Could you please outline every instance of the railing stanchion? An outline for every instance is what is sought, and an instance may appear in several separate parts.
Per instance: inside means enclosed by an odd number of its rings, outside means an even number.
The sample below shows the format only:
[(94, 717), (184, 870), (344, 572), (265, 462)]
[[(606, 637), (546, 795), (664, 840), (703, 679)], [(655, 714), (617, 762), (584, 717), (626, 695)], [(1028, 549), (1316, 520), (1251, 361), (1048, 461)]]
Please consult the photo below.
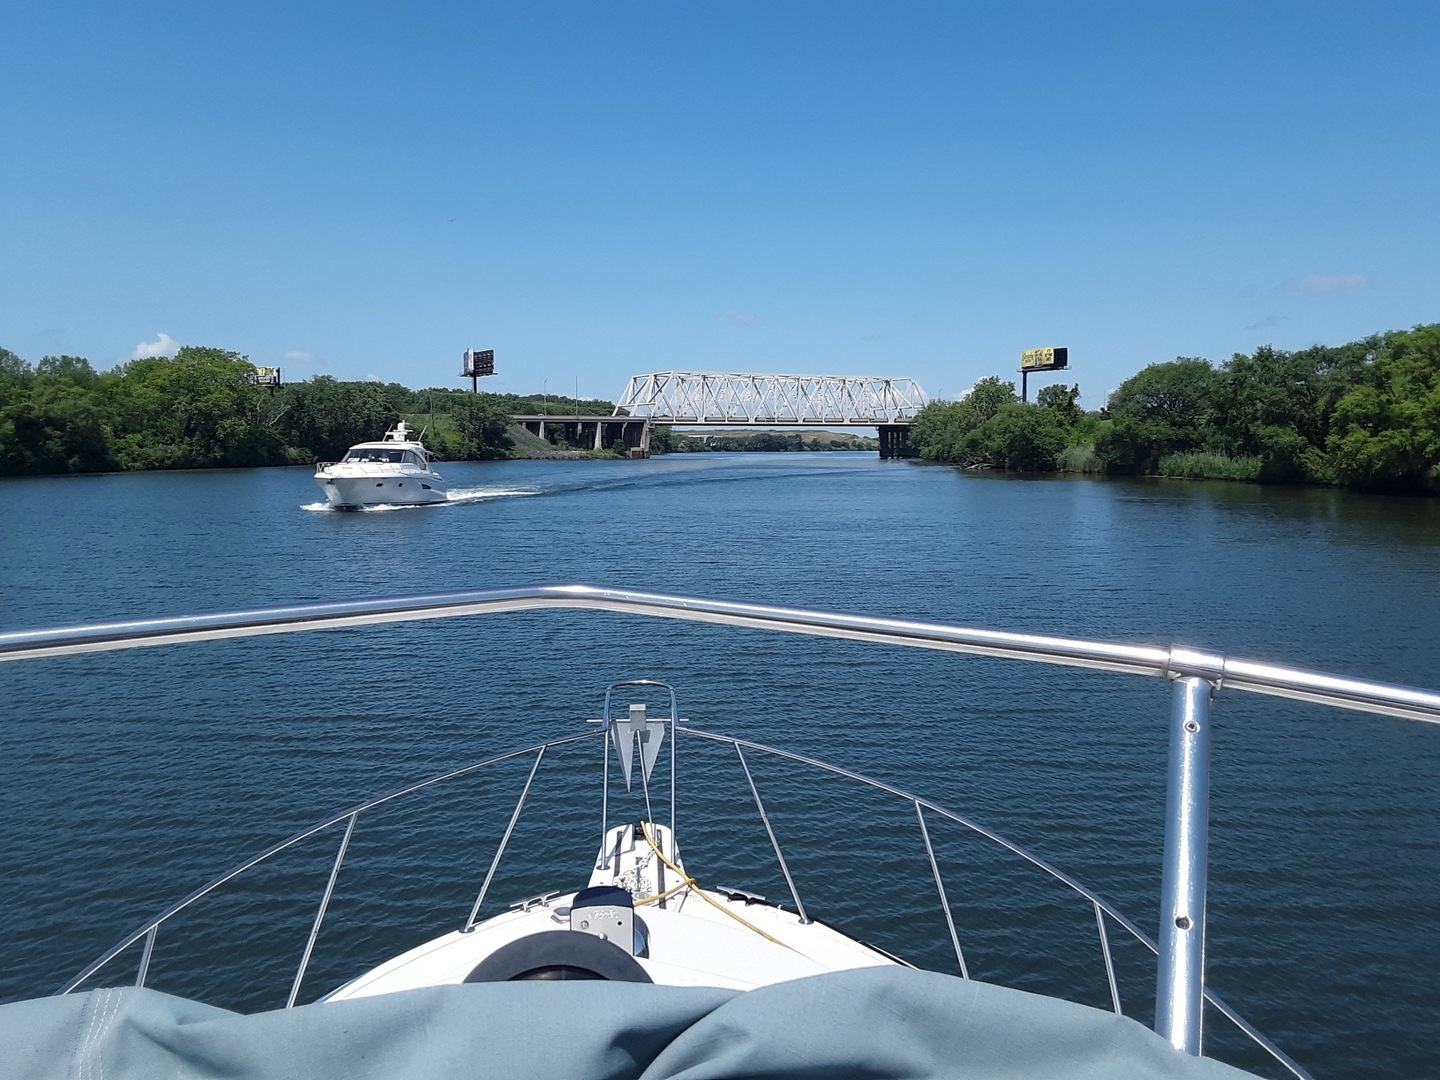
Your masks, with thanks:
[(545, 754), (546, 746), (541, 745), (511, 817), (471, 911), (462, 930), (467, 933), (473, 930), (481, 907), (525, 803), (535, 775)]
[(338, 875), (349, 845), (358, 817), (358, 811), (351, 814), (337, 854), (294, 980), (285, 1008), (292, 1008), (297, 998), (322, 923), (330, 902)]
[(1104, 920), (1104, 913), (1099, 904), (1092, 901), (1096, 918), (1098, 934), (1106, 969), (1107, 979), (1111, 996), (1113, 1011), (1118, 1015), (1123, 1015), (1113, 961)]
[(608, 869), (610, 860), (608, 849), (608, 789), (609, 755), (611, 738), (609, 710), (609, 696), (608, 691), (606, 697), (605, 715), (602, 721), (602, 739), (603, 743), (602, 758), (602, 826), (600, 838), (600, 861), (597, 865), (597, 869)]
[(668, 733), (671, 741), (670, 768), (670, 814), (671, 858), (675, 857), (677, 850), (675, 827), (677, 785), (676, 778), (676, 771), (679, 716), (672, 689), (671, 696), (672, 706)]
[(916, 800), (912, 800), (939, 897), (940, 902), (959, 967), (961, 978), (969, 979), (967, 966), (966, 966), (951, 910), (933, 849), (920, 802)]
[(1182, 1052), (1197, 1056), (1201, 1053), (1204, 980), (1211, 684), (1205, 679), (1193, 675), (1174, 680), (1170, 721), (1168, 780), (1163, 878), (1161, 893), (1155, 1030)]
[(811, 921), (808, 917), (765, 809), (739, 743), (733, 742), (735, 748), (756, 804), (759, 813), (794, 901), (802, 924), (808, 925)]
[(147, 976), (158, 931), (158, 923), (151, 926), (145, 936), (145, 941), (135, 983), (135, 987), (144, 987)]

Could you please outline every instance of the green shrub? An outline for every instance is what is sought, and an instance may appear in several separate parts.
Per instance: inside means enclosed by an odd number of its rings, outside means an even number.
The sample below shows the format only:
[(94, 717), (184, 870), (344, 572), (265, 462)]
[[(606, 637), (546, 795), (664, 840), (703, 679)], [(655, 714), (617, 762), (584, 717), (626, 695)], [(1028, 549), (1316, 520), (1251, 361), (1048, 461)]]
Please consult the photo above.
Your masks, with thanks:
[(1248, 481), (1257, 481), (1260, 477), (1262, 458), (1255, 456), (1232, 456), (1221, 454), (1197, 452), (1183, 452), (1163, 455), (1157, 463), (1154, 475), (1195, 479), (1218, 479)]
[(1065, 472), (1087, 474), (1101, 474), (1105, 472), (1105, 464), (1095, 451), (1094, 443), (1068, 446), (1060, 453), (1057, 464), (1060, 471)]

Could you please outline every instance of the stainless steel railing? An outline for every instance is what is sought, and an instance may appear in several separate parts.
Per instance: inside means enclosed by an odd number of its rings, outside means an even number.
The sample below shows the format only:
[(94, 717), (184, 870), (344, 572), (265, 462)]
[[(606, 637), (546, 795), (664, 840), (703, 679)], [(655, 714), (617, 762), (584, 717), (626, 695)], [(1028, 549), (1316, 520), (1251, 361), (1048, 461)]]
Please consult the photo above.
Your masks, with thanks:
[(588, 609), (917, 647), (1172, 679), (1196, 677), (1221, 687), (1440, 724), (1440, 692), (1234, 658), (1184, 647), (1146, 646), (968, 628), (950, 625), (572, 584), (539, 586), (311, 604), (202, 615), (0, 633), (0, 661), (124, 649), (163, 644), (538, 609)]
[[(1172, 682), (1166, 836), (1162, 883), (1155, 1026), (1178, 1050), (1199, 1053), (1203, 1001), (1219, 1003), (1205, 990), (1203, 972), (1209, 780), (1209, 714), (1211, 697), (1219, 690), (1237, 690), (1440, 724), (1440, 692), (1240, 659), (1190, 648), (1125, 645), (1090, 640), (1004, 632), (921, 622), (578, 585), (554, 585), (315, 604), (0, 634), (0, 662), (176, 643), (538, 609), (589, 609), (981, 655), (1162, 678)], [(1102, 937), (1105, 923), (1097, 905)]]
[[(161, 928), (213, 892), (283, 852), (325, 834), (342, 833), (285, 1001), (286, 1009), (296, 1005), (359, 820), (371, 811), (450, 780), (470, 776), (508, 761), (530, 759), (530, 768), (476, 897), (460, 927), (463, 932), (474, 928), (547, 750), (606, 735), (609, 729), (599, 728), (502, 754), (416, 782), (365, 802), (316, 823), (234, 866), (133, 930), (67, 981), (57, 993), (66, 994), (82, 988), (135, 944), (141, 942), (141, 954), (133, 983), (145, 986)], [(1107, 926), (1120, 928), (1153, 955), (1159, 956), (1158, 943), (1107, 899), (1040, 856), (977, 821), (899, 787), (808, 756), (692, 727), (676, 727), (672, 745), (684, 737), (733, 749), (799, 920), (808, 922), (805, 905), (745, 755), (747, 751), (814, 769), (866, 786), (909, 805), (915, 813), (920, 843), (933, 880), (961, 977), (970, 977), (926, 815), (955, 824), (1004, 850), (1071, 891), (1092, 906), (1112, 1011), (1124, 1015)], [(1255, 1044), (1296, 1077), (1306, 1078), (1309, 1074), (1207, 986), (1202, 996)]]

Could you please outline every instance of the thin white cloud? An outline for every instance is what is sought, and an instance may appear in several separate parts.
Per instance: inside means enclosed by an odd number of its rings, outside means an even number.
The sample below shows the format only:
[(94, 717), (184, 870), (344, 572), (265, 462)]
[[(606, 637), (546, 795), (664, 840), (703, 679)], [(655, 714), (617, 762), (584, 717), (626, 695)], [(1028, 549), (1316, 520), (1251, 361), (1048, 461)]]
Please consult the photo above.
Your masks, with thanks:
[(304, 370), (322, 370), (327, 366), (324, 360), (308, 352), (301, 350), (289, 350), (283, 354), (282, 359), (286, 365)]
[(1284, 322), (1289, 321), (1289, 317), (1281, 315), (1269, 315), (1245, 327), (1246, 331), (1269, 329), (1277, 327)]
[(159, 332), (156, 340), (152, 342), (141, 342), (137, 344), (129, 359), (165, 357), (173, 357), (180, 347), (180, 343), (164, 332)]
[(1369, 286), (1370, 280), (1366, 275), (1358, 273), (1341, 273), (1337, 274), (1312, 274), (1285, 282), (1283, 288), (1287, 291), (1311, 295), (1325, 294), (1364, 288)]
[(728, 309), (718, 317), (733, 326), (742, 327), (752, 327), (763, 326), (765, 322), (764, 316), (750, 312), (739, 312)]

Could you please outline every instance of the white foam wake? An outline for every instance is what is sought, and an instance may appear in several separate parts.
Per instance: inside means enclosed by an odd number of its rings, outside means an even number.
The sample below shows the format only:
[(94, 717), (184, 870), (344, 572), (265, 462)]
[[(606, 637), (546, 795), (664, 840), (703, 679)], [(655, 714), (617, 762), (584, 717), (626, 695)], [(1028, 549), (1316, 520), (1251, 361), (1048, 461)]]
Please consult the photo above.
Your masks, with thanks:
[[(442, 503), (412, 504), (386, 504), (360, 508), (352, 512), (373, 513), (406, 510), (416, 510), (467, 505), (503, 498), (520, 497), (540, 494), (538, 490), (489, 487), (451, 489), (448, 493), (446, 501)], [(308, 512), (330, 512), (338, 509), (325, 501), (301, 504), (301, 509)]]

